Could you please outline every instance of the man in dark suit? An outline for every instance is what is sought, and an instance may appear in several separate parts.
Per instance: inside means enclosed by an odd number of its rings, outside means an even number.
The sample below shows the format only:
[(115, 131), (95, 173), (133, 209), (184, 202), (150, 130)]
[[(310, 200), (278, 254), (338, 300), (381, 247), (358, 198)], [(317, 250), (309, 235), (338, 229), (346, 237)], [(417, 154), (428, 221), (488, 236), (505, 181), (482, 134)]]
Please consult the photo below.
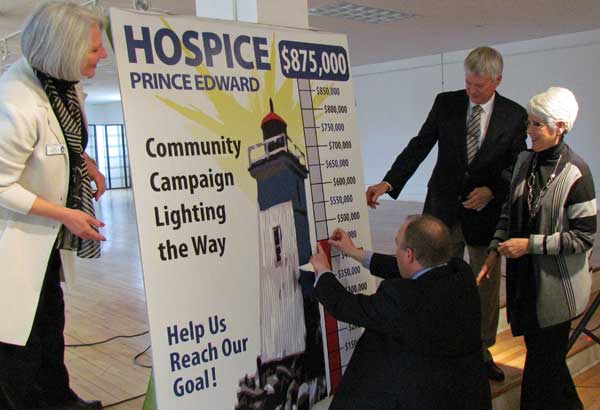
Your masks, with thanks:
[[(466, 90), (440, 93), (436, 98), (432, 108), (418, 135), (412, 139), (395, 161), (381, 183), (369, 187), (367, 191), (367, 204), (373, 208), (377, 206), (379, 196), (385, 193), (396, 199), (406, 183), (437, 142), (438, 146), (437, 160), (429, 182), (423, 212), (437, 217), (450, 227), (453, 246), (452, 255), (459, 258), (463, 257), (466, 244), (472, 271), (479, 272), (487, 256), (487, 247), (491, 241), (503, 202), (507, 195), (512, 166), (519, 152), (526, 148), (526, 111), (518, 104), (502, 96), (495, 91), (502, 79), (503, 60), (501, 54), (488, 46), (472, 50), (464, 61)], [(481, 302), (483, 354), (488, 376), (492, 380), (502, 381), (504, 377), (503, 371), (494, 362), (488, 348), (495, 343), (499, 316), (499, 297), (500, 275), (496, 274), (495, 281), (486, 281), (479, 289)], [(500, 270), (499, 261), (494, 268)]]
[(418, 410), (482, 410), (491, 409), (490, 391), (481, 354), (480, 327), (480, 304), (474, 277), (468, 265), (460, 259), (450, 259), (450, 241), (448, 229), (441, 221), (431, 216), (420, 216), (406, 222), (399, 230), (396, 238), (397, 250), (396, 256), (369, 253), (356, 247), (345, 231), (337, 229), (328, 243), (371, 268), (371, 273), (385, 279), (373, 295), (352, 294), (346, 291), (331, 272), (328, 260), (321, 250), (310, 259), (317, 274), (315, 294), (326, 310), (341, 321), (365, 327), (365, 331), (359, 340), (329, 410), (382, 410), (389, 409)]

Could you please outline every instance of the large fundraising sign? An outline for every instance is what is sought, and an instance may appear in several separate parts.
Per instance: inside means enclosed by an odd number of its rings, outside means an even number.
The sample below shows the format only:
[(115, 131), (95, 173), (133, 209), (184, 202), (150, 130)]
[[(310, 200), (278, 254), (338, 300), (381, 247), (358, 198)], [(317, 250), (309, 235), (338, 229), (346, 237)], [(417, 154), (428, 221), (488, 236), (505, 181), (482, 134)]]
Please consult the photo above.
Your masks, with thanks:
[[(111, 9), (111, 24), (119, 75), (132, 176), (151, 335), (157, 404), (160, 410), (309, 408), (335, 390), (362, 330), (333, 319), (314, 299), (314, 277), (308, 261), (318, 241), (325, 241), (338, 225), (364, 246), (370, 245), (359, 142), (346, 36), (186, 17), (158, 16)], [(373, 291), (368, 271), (334, 250), (331, 255), (333, 271), (351, 293)]]

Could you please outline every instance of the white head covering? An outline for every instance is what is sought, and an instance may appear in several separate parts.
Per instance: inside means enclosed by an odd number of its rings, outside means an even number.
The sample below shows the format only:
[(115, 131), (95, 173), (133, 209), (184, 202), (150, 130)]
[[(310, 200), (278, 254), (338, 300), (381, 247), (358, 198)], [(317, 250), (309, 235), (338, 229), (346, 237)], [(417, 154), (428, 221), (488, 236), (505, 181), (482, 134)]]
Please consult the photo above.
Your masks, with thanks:
[(528, 112), (543, 119), (547, 123), (552, 126), (558, 121), (564, 122), (566, 126), (565, 133), (570, 130), (573, 126), (578, 113), (579, 107), (574, 95), (570, 90), (560, 87), (551, 87), (543, 93), (538, 94), (531, 98), (528, 105)]

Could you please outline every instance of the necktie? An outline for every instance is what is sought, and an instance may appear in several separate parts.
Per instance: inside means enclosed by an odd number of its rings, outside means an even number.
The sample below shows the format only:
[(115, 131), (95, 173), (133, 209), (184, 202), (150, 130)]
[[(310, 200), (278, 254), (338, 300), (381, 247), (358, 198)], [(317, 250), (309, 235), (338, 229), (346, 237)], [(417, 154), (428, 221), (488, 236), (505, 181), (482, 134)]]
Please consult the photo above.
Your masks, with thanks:
[(479, 148), (479, 144), (481, 133), (481, 114), (483, 110), (480, 105), (475, 105), (472, 110), (467, 123), (466, 143), (467, 149), (467, 155), (468, 163), (471, 163), (477, 152)]

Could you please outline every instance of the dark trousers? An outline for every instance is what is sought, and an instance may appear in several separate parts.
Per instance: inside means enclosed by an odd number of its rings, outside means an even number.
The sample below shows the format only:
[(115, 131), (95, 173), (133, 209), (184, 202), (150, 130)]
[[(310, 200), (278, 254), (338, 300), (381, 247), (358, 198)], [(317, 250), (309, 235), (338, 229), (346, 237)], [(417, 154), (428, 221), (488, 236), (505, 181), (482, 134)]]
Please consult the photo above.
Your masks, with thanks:
[(571, 321), (546, 328), (526, 331), (524, 335), (527, 352), (522, 382), (521, 401), (521, 410), (583, 410), (583, 406), (579, 398), (566, 362), (567, 347)]
[(65, 321), (63, 292), (60, 283), (60, 270), (61, 264), (59, 251), (55, 250), (51, 253), (44, 280), (36, 313), (30, 335), (26, 345), (22, 346), (0, 343), (0, 410), (23, 410), (36, 409), (54, 405), (72, 398), (74, 393), (69, 389), (69, 375), (64, 363), (64, 340), (63, 333)]
[[(483, 280), (478, 288), (480, 298), (481, 314), (481, 329), (482, 351), (484, 363), (494, 360), (489, 348), (495, 344), (499, 320), (499, 300), (501, 276), (500, 273), (500, 258), (498, 258), (489, 279)], [(473, 246), (466, 244), (462, 230), (461, 224), (457, 223), (452, 227), (450, 231), (452, 246), (452, 256), (462, 259), (464, 259), (464, 251), (466, 247), (469, 258), (469, 263), (476, 278), (479, 273), (488, 255), (488, 251), (487, 246)]]

